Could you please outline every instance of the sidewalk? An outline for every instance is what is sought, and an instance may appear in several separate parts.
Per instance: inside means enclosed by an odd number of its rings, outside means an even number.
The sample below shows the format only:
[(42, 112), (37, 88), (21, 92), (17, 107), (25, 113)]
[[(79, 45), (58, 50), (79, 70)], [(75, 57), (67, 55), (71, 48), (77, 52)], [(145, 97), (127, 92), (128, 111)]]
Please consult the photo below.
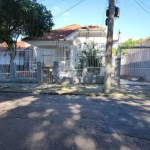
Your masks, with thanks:
[(136, 82), (122, 79), (120, 79), (120, 84), (123, 85), (137, 85), (141, 86), (148, 85), (150, 86), (150, 82)]
[(111, 88), (111, 92), (108, 96), (108, 93), (107, 95), (103, 93), (103, 85), (101, 84), (45, 84), (21, 83), (20, 84), (16, 83), (0, 83), (0, 92), (4, 92), (21, 93), (27, 93), (42, 94), (46, 94), (65, 95), (76, 95), (95, 96), (107, 96), (121, 98), (129, 98), (127, 97), (134, 98), (142, 98), (149, 97), (150, 95), (150, 83), (136, 82), (121, 80), (121, 84), (120, 86), (114, 85), (113, 84)]

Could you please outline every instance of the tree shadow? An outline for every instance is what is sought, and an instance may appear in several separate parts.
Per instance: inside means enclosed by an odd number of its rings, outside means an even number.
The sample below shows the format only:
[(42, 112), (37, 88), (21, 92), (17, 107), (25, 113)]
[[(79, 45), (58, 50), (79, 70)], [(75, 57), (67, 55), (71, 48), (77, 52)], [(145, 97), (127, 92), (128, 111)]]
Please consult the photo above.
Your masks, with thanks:
[[(150, 136), (142, 137), (149, 140), (137, 139), (142, 138), (141, 136), (147, 135), (146, 133), (150, 128), (149, 116), (147, 115), (150, 111), (146, 105), (146, 103), (150, 103), (149, 99), (148, 101), (144, 100), (141, 102), (140, 100), (120, 99), (112, 99), (105, 97), (96, 97), (94, 98), (82, 96), (69, 96), (65, 95), (61, 96), (57, 95), (50, 95), (42, 94), (44, 95), (22, 94), (4, 94), (0, 94), (0, 149), (9, 149), (13, 150), (22, 149), (34, 150), (32, 149), (41, 150), (41, 149), (48, 150), (50, 149), (55, 150), (63, 149), (67, 150), (74, 149), (87, 150), (110, 149), (139, 149), (140, 147), (149, 148), (150, 150), (150, 141), (149, 141)], [(141, 131), (146, 131), (143, 133), (135, 136), (130, 133), (134, 126), (137, 131), (140, 126)], [(124, 133), (125, 130), (128, 133)], [(121, 135), (126, 134), (127, 136)]]

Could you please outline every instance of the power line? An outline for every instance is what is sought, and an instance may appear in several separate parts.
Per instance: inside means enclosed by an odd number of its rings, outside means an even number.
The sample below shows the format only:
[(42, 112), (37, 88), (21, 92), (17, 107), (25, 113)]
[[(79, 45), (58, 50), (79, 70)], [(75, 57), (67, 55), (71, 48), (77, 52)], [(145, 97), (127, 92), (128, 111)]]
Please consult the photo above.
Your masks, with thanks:
[(64, 14), (66, 12), (70, 10), (78, 5), (84, 1), (86, 0), (82, 0), (80, 1), (65, 11), (54, 17), (55, 18), (57, 18)]
[(145, 3), (140, 0), (141, 3), (150, 10), (150, 9)]
[(40, 0), (38, 3), (42, 2), (43, 1), (45, 0)]
[(135, 0), (134, 0), (143, 10), (149, 14), (150, 14), (140, 3)]
[(63, 0), (53, 3), (50, 4), (46, 6), (46, 7), (59, 3), (63, 1), (64, 1), (66, 0)]

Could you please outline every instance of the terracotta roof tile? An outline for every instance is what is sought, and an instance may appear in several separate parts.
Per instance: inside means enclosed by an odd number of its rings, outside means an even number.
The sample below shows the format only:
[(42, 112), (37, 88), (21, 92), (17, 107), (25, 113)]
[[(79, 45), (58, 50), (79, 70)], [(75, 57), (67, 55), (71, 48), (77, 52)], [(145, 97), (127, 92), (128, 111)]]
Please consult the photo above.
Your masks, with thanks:
[(150, 40), (150, 36), (145, 39), (140, 42), (143, 43), (144, 43)]
[(81, 26), (77, 24), (72, 24), (61, 28), (55, 29), (58, 30), (76, 30), (81, 28), (83, 26)]
[(144, 39), (140, 42), (135, 45), (136, 46), (142, 45), (144, 43), (148, 41), (150, 41), (150, 36)]
[(34, 38), (34, 39), (49, 40), (54, 40), (63, 39), (67, 36), (74, 32), (76, 30), (81, 28), (81, 26), (77, 24), (73, 24), (60, 28), (54, 30), (50, 33), (45, 33), (45, 35), (41, 38)]
[(104, 29), (100, 26), (90, 25), (89, 26), (85, 26), (80, 29)]
[[(77, 24), (72, 24), (61, 28), (59, 28), (54, 30), (50, 33), (45, 33), (45, 35), (43, 37), (39, 38), (34, 38), (31, 40), (54, 40), (63, 39), (75, 31), (79, 29), (97, 29), (95, 28), (101, 29), (105, 29), (99, 26), (89, 25), (91, 26), (85, 26), (83, 27)], [(29, 38), (25, 38), (24, 40), (31, 39)]]

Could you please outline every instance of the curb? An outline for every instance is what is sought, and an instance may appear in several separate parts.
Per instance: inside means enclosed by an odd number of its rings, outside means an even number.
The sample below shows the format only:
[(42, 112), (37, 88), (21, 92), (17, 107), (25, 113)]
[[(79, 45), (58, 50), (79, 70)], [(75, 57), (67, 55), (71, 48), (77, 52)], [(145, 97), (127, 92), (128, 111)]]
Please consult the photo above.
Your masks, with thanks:
[[(96, 97), (101, 97), (116, 98), (129, 98), (129, 97), (123, 96), (119, 94), (121, 93), (117, 93), (105, 94), (100, 94), (90, 93), (92, 94), (86, 93), (63, 93), (49, 92), (37, 92), (23, 91), (14, 91), (8, 90), (10, 91), (0, 91), (0, 95), (2, 93), (22, 93), (35, 94), (39, 94), (43, 95), (41, 94), (54, 95), (61, 95), (59, 96), (64, 95), (81, 96)], [(135, 98), (137, 99), (144, 99), (141, 97), (137, 97)], [(131, 99), (136, 97), (134, 97), (130, 97), (130, 100)]]
[(85, 93), (63, 93), (49, 92), (36, 92), (22, 91), (14, 91), (8, 90), (6, 91), (0, 91), (0, 93), (22, 93), (37, 94), (42, 94), (57, 95), (69, 95), (84, 96), (97, 96), (110, 97), (110, 94), (96, 94), (92, 93), (92, 94), (87, 93), (89, 94)]

